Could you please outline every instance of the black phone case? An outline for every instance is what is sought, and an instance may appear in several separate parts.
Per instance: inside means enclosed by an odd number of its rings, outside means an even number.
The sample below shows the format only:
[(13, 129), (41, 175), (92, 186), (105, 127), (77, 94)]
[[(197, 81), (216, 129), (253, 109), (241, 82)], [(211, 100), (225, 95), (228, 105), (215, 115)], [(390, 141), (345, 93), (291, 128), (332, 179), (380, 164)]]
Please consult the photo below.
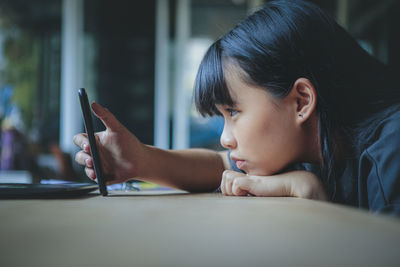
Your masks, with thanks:
[(100, 157), (98, 151), (94, 134), (94, 129), (92, 120), (91, 111), (89, 104), (88, 97), (86, 93), (84, 88), (79, 88), (79, 96), (86, 132), (88, 136), (91, 153), (92, 155), (94, 168), (99, 188), (100, 192), (103, 196), (107, 196), (108, 192), (107, 191), (102, 169)]

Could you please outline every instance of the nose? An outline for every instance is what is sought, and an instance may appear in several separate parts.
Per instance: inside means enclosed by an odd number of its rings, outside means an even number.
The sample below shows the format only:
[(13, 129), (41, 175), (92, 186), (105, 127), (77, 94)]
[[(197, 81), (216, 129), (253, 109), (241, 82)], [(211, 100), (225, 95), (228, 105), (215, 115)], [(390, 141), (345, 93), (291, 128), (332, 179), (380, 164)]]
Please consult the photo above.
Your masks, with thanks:
[(230, 129), (227, 125), (226, 123), (225, 123), (223, 131), (220, 138), (220, 142), (223, 147), (227, 149), (231, 149), (235, 148), (237, 144), (235, 139)]

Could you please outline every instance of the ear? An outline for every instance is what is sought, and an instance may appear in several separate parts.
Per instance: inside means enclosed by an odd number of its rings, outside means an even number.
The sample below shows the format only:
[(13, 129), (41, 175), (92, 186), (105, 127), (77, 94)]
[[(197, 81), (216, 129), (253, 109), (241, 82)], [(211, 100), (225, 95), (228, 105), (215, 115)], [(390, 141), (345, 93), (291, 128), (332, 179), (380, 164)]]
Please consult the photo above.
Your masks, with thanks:
[(295, 99), (294, 104), (296, 120), (298, 122), (301, 124), (309, 119), (313, 112), (315, 111), (317, 102), (317, 96), (316, 91), (314, 86), (308, 79), (304, 78), (300, 78), (295, 81), (293, 86), (289, 95), (291, 95), (291, 99)]

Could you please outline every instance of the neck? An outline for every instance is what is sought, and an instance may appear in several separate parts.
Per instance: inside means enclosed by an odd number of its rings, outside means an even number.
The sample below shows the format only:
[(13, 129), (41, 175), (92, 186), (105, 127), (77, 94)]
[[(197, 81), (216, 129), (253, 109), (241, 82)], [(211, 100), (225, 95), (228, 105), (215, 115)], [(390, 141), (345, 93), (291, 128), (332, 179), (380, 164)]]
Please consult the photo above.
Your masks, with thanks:
[(314, 112), (304, 126), (304, 133), (305, 139), (304, 137), (305, 142), (303, 142), (304, 145), (303, 149), (304, 153), (302, 158), (300, 162), (307, 162), (315, 164), (323, 164), (323, 159), (321, 146), (320, 139), (320, 133), (318, 119), (317, 115)]

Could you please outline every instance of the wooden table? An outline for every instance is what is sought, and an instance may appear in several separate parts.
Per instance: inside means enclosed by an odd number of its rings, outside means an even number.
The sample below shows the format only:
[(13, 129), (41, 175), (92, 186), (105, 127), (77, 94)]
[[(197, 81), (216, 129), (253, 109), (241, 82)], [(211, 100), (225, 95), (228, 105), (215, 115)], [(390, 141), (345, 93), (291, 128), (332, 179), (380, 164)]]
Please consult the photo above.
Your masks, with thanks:
[(76, 199), (18, 200), (0, 200), (0, 266), (227, 266), (400, 266), (400, 219), (381, 215), (374, 215), (353, 208), (310, 200), (286, 198), (228, 197), (217, 193), (203, 194), (184, 194), (180, 191), (115, 193), (106, 198), (95, 194)]

